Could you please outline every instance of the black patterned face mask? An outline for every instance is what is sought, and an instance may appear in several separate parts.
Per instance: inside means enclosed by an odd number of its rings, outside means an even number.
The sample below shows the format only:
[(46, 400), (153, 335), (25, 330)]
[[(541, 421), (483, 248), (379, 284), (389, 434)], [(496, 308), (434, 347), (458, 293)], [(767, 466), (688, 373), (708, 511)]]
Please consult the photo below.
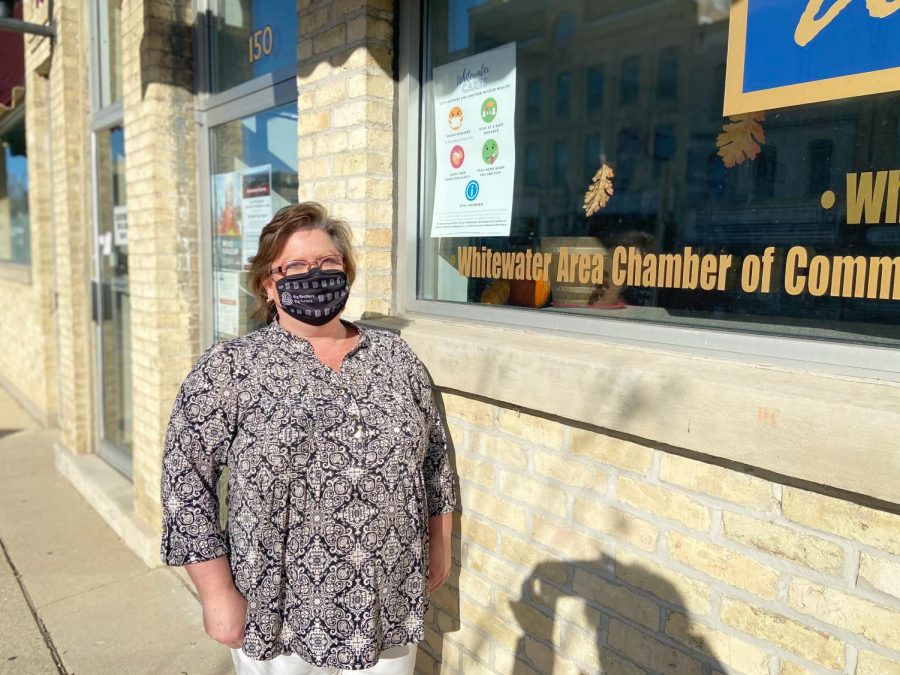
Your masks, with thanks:
[(305, 273), (285, 277), (276, 282), (275, 286), (279, 296), (282, 309), (290, 316), (302, 322), (313, 325), (322, 325), (333, 319), (344, 309), (349, 293), (348, 279), (344, 271), (323, 271), (316, 266)]

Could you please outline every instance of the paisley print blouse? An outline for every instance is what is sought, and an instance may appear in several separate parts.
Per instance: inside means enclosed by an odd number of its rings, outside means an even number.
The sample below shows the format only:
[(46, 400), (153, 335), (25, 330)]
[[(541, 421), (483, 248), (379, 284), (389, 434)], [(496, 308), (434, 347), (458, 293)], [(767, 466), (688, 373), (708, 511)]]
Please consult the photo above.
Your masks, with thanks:
[[(162, 561), (169, 565), (184, 565), (228, 555), (236, 587), (248, 600), (243, 651), (253, 659), (265, 661), (290, 652), (317, 666), (358, 669), (374, 666), (380, 652), (393, 646), (414, 643), (424, 638), (423, 616), (428, 606), (428, 517), (452, 511), (455, 504), (455, 479), (448, 461), (445, 436), (425, 368), (404, 341), (391, 333), (360, 327), (358, 343), (335, 372), (317, 359), (309, 342), (273, 323), (248, 335), (214, 345), (203, 354), (184, 381), (177, 396), (166, 435), (161, 486), (163, 510)], [(227, 528), (219, 527), (217, 483), (224, 465), (230, 469), (227, 488)]]

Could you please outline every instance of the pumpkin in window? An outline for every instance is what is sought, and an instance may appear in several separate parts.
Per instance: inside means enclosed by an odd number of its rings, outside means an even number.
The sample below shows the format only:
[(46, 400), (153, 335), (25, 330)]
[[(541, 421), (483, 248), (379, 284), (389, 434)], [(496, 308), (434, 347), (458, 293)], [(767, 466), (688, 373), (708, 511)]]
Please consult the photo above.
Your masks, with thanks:
[(539, 308), (545, 306), (549, 300), (551, 288), (548, 281), (538, 280), (514, 280), (510, 282), (509, 304), (524, 307)]

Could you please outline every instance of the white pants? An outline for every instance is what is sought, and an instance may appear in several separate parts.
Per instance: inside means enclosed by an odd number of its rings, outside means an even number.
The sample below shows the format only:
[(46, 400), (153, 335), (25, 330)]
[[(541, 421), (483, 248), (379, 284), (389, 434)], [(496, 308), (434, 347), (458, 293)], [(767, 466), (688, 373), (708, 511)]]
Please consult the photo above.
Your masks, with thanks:
[(318, 667), (308, 663), (295, 654), (284, 654), (268, 661), (258, 661), (250, 658), (240, 649), (232, 649), (232, 658), (234, 662), (236, 675), (388, 675), (413, 675), (416, 656), (416, 645), (404, 645), (391, 648), (383, 652), (374, 666), (360, 670), (345, 670), (329, 667)]

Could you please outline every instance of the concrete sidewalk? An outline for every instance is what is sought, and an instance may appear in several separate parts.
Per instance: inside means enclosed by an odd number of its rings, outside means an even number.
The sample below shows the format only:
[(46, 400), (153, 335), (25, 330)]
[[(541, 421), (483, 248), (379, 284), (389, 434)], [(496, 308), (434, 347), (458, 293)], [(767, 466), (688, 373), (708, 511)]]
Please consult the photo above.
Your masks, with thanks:
[(4, 391), (0, 390), (0, 607), (0, 674), (31, 675), (66, 673), (70, 675), (141, 674), (233, 674), (229, 650), (206, 637), (199, 603), (177, 575), (165, 567), (149, 568), (123, 543), (54, 466), (55, 431), (41, 430)]

